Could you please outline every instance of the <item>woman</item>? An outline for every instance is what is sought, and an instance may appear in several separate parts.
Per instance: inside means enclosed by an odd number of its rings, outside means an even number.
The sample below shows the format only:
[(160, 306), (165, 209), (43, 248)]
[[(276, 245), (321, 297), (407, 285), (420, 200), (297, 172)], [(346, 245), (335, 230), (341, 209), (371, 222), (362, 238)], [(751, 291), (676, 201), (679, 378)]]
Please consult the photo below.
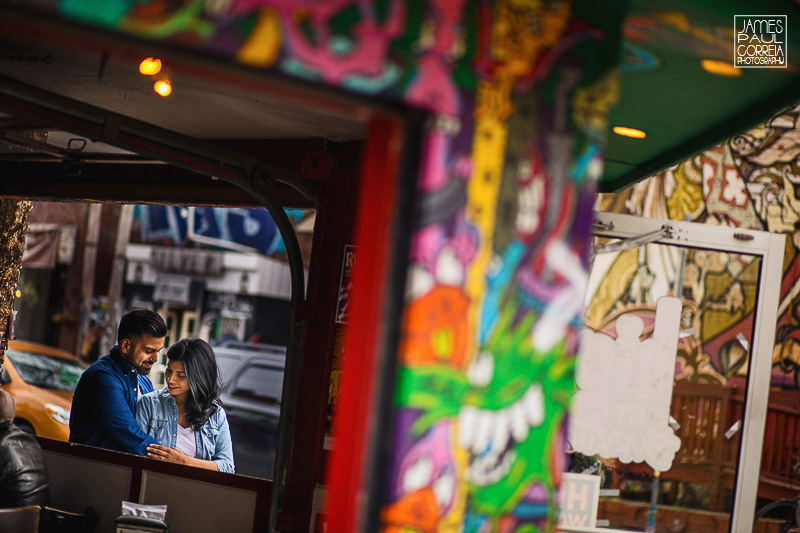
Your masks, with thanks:
[(233, 473), (234, 465), (230, 431), (225, 412), (219, 400), (221, 389), (219, 372), (213, 349), (203, 339), (184, 339), (172, 345), (167, 354), (168, 361), (165, 375), (166, 387), (144, 395), (137, 403), (135, 416), (137, 422), (143, 430), (159, 442), (168, 446), (152, 445), (147, 448), (147, 455), (154, 459)]

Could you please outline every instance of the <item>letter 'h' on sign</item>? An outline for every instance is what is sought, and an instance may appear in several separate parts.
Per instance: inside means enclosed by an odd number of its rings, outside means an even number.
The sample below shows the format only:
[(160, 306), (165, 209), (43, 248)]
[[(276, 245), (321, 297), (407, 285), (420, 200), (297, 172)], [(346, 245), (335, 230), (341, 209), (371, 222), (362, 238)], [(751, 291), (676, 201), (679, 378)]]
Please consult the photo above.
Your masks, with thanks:
[(559, 507), (558, 524), (562, 526), (575, 526), (591, 528), (596, 526), (600, 484), (600, 476), (574, 473), (564, 473), (559, 495)]

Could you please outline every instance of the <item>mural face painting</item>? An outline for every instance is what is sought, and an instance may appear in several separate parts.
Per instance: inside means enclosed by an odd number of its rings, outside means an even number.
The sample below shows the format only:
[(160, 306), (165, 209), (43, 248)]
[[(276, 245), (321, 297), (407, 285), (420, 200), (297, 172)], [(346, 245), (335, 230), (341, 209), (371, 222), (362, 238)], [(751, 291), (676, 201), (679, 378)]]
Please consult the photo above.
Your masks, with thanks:
[[(600, 177), (607, 115), (618, 94), (617, 77), (610, 67), (616, 63), (621, 2), (602, 3), (431, 0), (425, 3), (408, 0), (352, 1), (259, 0), (111, 2), (100, 5), (87, 0), (61, 0), (57, 6), (62, 14), (140, 35), (191, 46), (239, 63), (402, 102), (429, 112), (417, 180), (419, 216), (411, 240), (395, 396), (394, 431), (382, 526), (386, 532), (483, 531), (533, 532), (549, 530), (554, 525), (558, 486), (564, 466), (566, 414), (574, 389), (574, 356), (586, 277), (589, 233), (596, 180)], [(228, 228), (241, 223), (245, 235), (249, 218), (228, 214)], [(203, 217), (197, 221), (210, 229), (217, 220)], [(598, 27), (588, 20), (606, 20), (609, 27)], [(272, 242), (247, 245), (269, 247)]]
[[(793, 108), (780, 113), (768, 122), (648, 179), (621, 193), (601, 196), (598, 209), (636, 214), (649, 217), (691, 221), (737, 228), (758, 229), (787, 235), (787, 246), (778, 311), (779, 322), (773, 355), (772, 385), (784, 388), (798, 388), (800, 312), (797, 305), (800, 292), (800, 233), (800, 204), (796, 187), (800, 182), (800, 172), (794, 163), (797, 146), (799, 108)], [(743, 378), (747, 370), (747, 347), (741, 338), (749, 338), (753, 325), (759, 263), (744, 255), (710, 253), (698, 250), (688, 253), (683, 282), (683, 296), (686, 305), (682, 328), (694, 327), (694, 334), (680, 339), (676, 379), (723, 384)], [(586, 314), (588, 325), (602, 330), (612, 317), (650, 306), (649, 278), (663, 260), (653, 255), (637, 254), (632, 250), (618, 256), (605, 277), (618, 280), (617, 284), (601, 283)]]

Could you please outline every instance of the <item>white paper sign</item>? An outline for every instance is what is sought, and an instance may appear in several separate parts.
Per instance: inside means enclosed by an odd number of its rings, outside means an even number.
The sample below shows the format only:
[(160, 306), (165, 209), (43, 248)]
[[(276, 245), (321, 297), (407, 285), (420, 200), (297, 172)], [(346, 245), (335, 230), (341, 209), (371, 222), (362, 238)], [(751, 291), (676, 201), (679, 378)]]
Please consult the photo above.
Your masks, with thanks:
[(584, 328), (580, 334), (580, 354), (577, 362), (576, 381), (580, 390), (575, 395), (569, 430), (569, 441), (575, 451), (588, 455), (599, 455), (604, 458), (618, 458), (622, 463), (645, 462), (655, 470), (664, 471), (668, 470), (680, 445), (680, 440), (668, 424), (682, 304), (678, 298), (662, 297), (657, 302), (654, 334), (651, 339), (640, 342), (643, 324), (639, 317), (622, 315), (616, 322), (618, 339)]
[(596, 475), (573, 473), (564, 473), (559, 495), (559, 504), (558, 525), (587, 528), (592, 528), (596, 526), (600, 487), (600, 476)]

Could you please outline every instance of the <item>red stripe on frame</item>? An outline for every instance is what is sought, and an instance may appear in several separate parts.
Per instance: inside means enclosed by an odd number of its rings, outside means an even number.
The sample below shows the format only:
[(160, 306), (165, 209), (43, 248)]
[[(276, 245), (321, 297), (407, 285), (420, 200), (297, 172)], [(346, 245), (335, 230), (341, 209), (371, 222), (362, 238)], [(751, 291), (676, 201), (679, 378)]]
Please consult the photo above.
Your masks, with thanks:
[(374, 377), (379, 367), (377, 359), (382, 350), (380, 345), (384, 329), (381, 320), (384, 313), (386, 288), (391, 246), (391, 231), (396, 205), (396, 192), (400, 151), (402, 147), (402, 124), (385, 116), (372, 116), (369, 122), (359, 185), (359, 198), (355, 233), (357, 249), (351, 316), (344, 338), (346, 353), (343, 369), (341, 398), (333, 421), (333, 434), (336, 442), (326, 480), (329, 489), (327, 507), (330, 531), (355, 533), (361, 530), (366, 499), (362, 495), (365, 485), (364, 472), (369, 452), (369, 440), (376, 407), (374, 384)]

